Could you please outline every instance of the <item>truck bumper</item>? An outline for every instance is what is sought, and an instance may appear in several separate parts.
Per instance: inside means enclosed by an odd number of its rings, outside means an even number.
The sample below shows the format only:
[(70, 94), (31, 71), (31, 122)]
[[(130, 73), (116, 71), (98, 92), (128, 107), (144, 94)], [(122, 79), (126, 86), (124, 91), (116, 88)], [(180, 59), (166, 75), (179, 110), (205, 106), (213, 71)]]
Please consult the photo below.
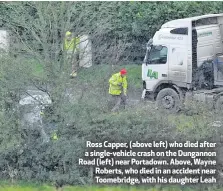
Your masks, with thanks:
[(144, 89), (142, 93), (141, 99), (145, 99), (146, 91), (146, 89)]
[(146, 88), (146, 83), (147, 82), (143, 81), (143, 90), (141, 98), (142, 99), (144, 100), (145, 98), (150, 100), (154, 100), (154, 93), (151, 91), (147, 89)]
[(153, 92), (150, 91), (146, 89), (143, 89), (142, 95), (141, 99), (143, 100), (146, 99), (154, 101), (154, 96)]

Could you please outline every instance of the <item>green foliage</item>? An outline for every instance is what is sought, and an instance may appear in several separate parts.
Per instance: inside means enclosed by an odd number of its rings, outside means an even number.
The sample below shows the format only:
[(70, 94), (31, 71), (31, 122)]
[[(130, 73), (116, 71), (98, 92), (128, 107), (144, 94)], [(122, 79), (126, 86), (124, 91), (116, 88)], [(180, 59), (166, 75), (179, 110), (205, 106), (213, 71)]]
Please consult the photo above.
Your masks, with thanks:
[[(132, 140), (148, 141), (157, 139), (184, 140), (199, 140), (212, 137), (223, 133), (221, 129), (213, 129), (208, 122), (216, 117), (211, 114), (204, 115), (205, 111), (201, 114), (192, 116), (179, 115), (175, 116), (163, 114), (154, 109), (153, 105), (142, 103), (133, 108), (128, 109), (117, 114), (110, 113), (107, 108), (108, 94), (108, 80), (113, 73), (118, 71), (123, 67), (128, 69), (129, 95), (140, 91), (141, 83), (141, 66), (136, 64), (141, 63), (145, 52), (145, 44), (154, 34), (163, 23), (173, 19), (210, 13), (223, 12), (222, 2), (95, 2), (5, 2), (0, 4), (0, 24), (11, 31), (12, 45), (9, 57), (1, 59), (0, 72), (0, 168), (0, 179), (36, 181), (43, 182), (52, 182), (58, 185), (69, 184), (73, 185), (84, 184), (88, 185), (92, 183), (91, 173), (87, 167), (82, 167), (77, 165), (78, 158), (83, 156), (85, 149), (85, 141), (90, 140), (100, 142), (107, 140), (113, 142), (122, 142)], [(53, 102), (45, 111), (44, 123), (49, 128), (45, 131), (50, 136), (52, 129), (47, 125), (50, 123), (55, 125), (58, 132), (59, 141), (43, 142), (39, 126), (33, 129), (23, 129), (17, 109), (19, 95), (26, 92), (30, 86), (48, 93)], [(65, 61), (61, 46), (65, 30), (71, 30), (76, 34), (89, 34), (93, 43), (94, 64), (99, 64), (87, 69), (79, 69), (77, 78), (69, 80), (70, 65)], [(51, 190), (51, 187), (44, 187), (39, 190)], [(15, 186), (8, 189), (15, 190)], [(22, 186), (21, 191), (27, 188)], [(91, 190), (100, 190), (98, 187)], [(71, 95), (70, 100), (66, 94)]]
[[(164, 186), (163, 188), (159, 189), (155, 187), (147, 186), (136, 187), (132, 186), (133, 187), (119, 186), (64, 186), (63, 189), (63, 191), (179, 191), (197, 191), (197, 189), (188, 188), (190, 187), (184, 188), (180, 188), (180, 186)], [(41, 184), (28, 183), (30, 184), (19, 183), (19, 182), (12, 185), (8, 185), (8, 183), (2, 183), (1, 186), (0, 191), (32, 191), (53, 191), (56, 189), (52, 186), (50, 186), (46, 184), (40, 185)], [(217, 189), (213, 189), (212, 191), (218, 191)]]
[[(41, 59), (38, 53), (38, 49), (43, 49), (43, 56), (45, 60), (58, 61), (61, 46), (60, 46), (65, 30), (72, 30), (77, 34), (90, 34), (93, 41), (94, 61), (100, 63), (107, 63), (112, 64), (133, 61), (141, 63), (145, 52), (145, 44), (164, 23), (170, 20), (212, 13), (219, 13), (223, 10), (223, 6), (222, 2), (143, 2), (131, 1), (129, 2), (65, 2), (23, 2), (3, 3), (0, 8), (2, 11), (1, 18), (3, 21), (2, 26), (11, 30), (17, 35), (18, 40), (23, 39), (22, 48), (30, 54)], [(21, 49), (21, 44), (17, 49)], [(49, 56), (47, 52), (51, 52)]]
[[(132, 186), (133, 187), (117, 186), (64, 186), (63, 189), (63, 191), (197, 191), (200, 189), (190, 188), (189, 186), (184, 188), (182, 188), (179, 186), (162, 186), (164, 187), (160, 189), (155, 187), (147, 186), (136, 187)], [(54, 191), (55, 189), (54, 187), (46, 184), (41, 185), (39, 184), (30, 183), (28, 184), (20, 183), (16, 183), (12, 185), (8, 185), (8, 183), (2, 183), (1, 186), (0, 191)], [(217, 189), (213, 188), (212, 187), (211, 191), (220, 191), (223, 189), (221, 188)]]

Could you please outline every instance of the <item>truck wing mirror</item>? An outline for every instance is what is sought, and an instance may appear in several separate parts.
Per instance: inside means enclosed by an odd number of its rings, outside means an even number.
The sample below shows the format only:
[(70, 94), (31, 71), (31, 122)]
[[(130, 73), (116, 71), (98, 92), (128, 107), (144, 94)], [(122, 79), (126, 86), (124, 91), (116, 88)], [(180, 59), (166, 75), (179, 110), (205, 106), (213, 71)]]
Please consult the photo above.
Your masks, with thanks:
[(153, 43), (153, 39), (151, 39), (148, 41), (148, 45), (149, 43), (150, 45)]
[(148, 47), (147, 50), (149, 53), (151, 49), (151, 47)]
[(160, 49), (161, 51), (163, 47), (160, 45), (155, 48), (160, 51)]
[(153, 42), (153, 41), (154, 40), (150, 39), (147, 44), (147, 48), (151, 47), (151, 46)]
[(148, 50), (150, 47), (150, 46), (147, 42), (146, 47)]

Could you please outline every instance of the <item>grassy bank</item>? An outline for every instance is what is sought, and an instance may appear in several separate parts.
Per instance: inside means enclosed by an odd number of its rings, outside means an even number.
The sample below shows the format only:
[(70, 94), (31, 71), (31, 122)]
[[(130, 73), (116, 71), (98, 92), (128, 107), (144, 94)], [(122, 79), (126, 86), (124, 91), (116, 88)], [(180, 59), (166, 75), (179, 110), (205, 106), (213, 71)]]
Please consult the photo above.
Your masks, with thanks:
[[(88, 68), (80, 68), (78, 71), (78, 75), (75, 79), (76, 82), (83, 83), (87, 83), (93, 85), (97, 85), (101, 86), (102, 82), (108, 83), (108, 80), (111, 76), (113, 74), (120, 71), (120, 69), (125, 68), (126, 68), (128, 73), (127, 76), (129, 87), (130, 89), (141, 88), (142, 84), (141, 65), (135, 64), (121, 65), (117, 65), (113, 66), (110, 64), (101, 64), (99, 65), (93, 65), (92, 67)], [(18, 62), (23, 64), (24, 69), (25, 69), (29, 68), (31, 73), (32, 73), (33, 77), (40, 79), (46, 78), (44, 77), (48, 74), (46, 74), (46, 69), (43, 64), (34, 59), (33, 59), (22, 58), (18, 59)], [(72, 68), (68, 69), (68, 77), (70, 71), (71, 73), (71, 69)]]
[(205, 191), (205, 190), (212, 191), (223, 191), (223, 187), (221, 188), (209, 187), (208, 189), (204, 189), (203, 190), (202, 185), (192, 186), (187, 185), (181, 186), (174, 185), (162, 186), (158, 185), (153, 187), (149, 185), (139, 186), (138, 187), (134, 186), (113, 186), (103, 185), (105, 186), (99, 185), (95, 186), (97, 185), (92, 186), (88, 185), (82, 186), (64, 186), (63, 188), (57, 189), (53, 185), (47, 184), (43, 184), (31, 182), (20, 182), (22, 181), (15, 182), (12, 184), (8, 182), (10, 181), (4, 181), (0, 182), (0, 191), (202, 191), (200, 190)]
[[(169, 186), (161, 188), (155, 187), (143, 186), (145, 187), (137, 187), (131, 186), (127, 187), (115, 186), (66, 186), (62, 188), (62, 191), (196, 191), (201, 190), (197, 188), (197, 189), (189, 187), (190, 186), (182, 188), (178, 186)], [(54, 191), (58, 190), (54, 187), (46, 184), (45, 185), (21, 183), (20, 184), (10, 185), (5, 183), (1, 185), (0, 190), (1, 191)], [(209, 191), (222, 191), (223, 189), (223, 188), (218, 189), (210, 188)]]
[[(208, 110), (202, 110), (193, 103), (194, 108), (192, 112), (187, 114), (184, 112), (177, 114), (169, 114), (160, 112), (153, 108), (151, 104), (141, 102), (117, 114), (111, 113), (106, 107), (106, 97), (108, 94), (108, 80), (111, 74), (119, 71), (123, 66), (114, 67), (107, 65), (97, 65), (90, 68), (84, 68), (79, 71), (77, 77), (73, 79), (66, 78), (70, 83), (64, 83), (65, 88), (57, 89), (61, 91), (67, 88), (72, 98), (76, 95), (77, 99), (71, 102), (66, 98), (62, 99), (61, 103), (49, 119), (55, 120), (58, 126), (58, 131), (59, 141), (41, 144), (42, 142), (30, 133), (27, 140), (28, 146), (22, 143), (20, 147), (23, 155), (18, 154), (16, 149), (12, 148), (3, 150), (0, 168), (4, 169), (8, 162), (4, 159), (17, 157), (18, 161), (10, 163), (19, 173), (15, 180), (28, 180), (45, 182), (45, 185), (33, 184), (21, 184), (17, 183), (12, 185), (0, 182), (0, 191), (27, 191), (31, 190), (38, 191), (50, 191), (56, 190), (54, 186), (46, 183), (49, 181), (62, 181), (64, 185), (87, 185), (91, 180), (89, 169), (77, 165), (78, 159), (83, 156), (85, 149), (85, 142), (88, 140), (96, 140), (100, 142), (107, 140), (111, 142), (127, 142), (130, 140), (139, 140), (143, 142), (147, 142), (154, 139), (173, 140), (178, 140), (182, 141), (189, 140), (209, 140), (222, 134), (222, 128), (212, 127), (210, 123), (214, 121), (222, 120), (222, 116), (216, 116)], [(63, 191), (163, 191), (205, 191), (205, 189), (194, 189), (187, 187), (183, 188), (177, 187), (167, 187), (160, 189), (144, 187), (103, 187), (89, 186), (83, 187), (65, 186)], [(128, 75), (129, 93), (140, 93), (141, 81), (141, 65), (127, 65)], [(209, 191), (223, 191), (223, 189), (209, 189)], [(32, 156), (32, 162), (27, 168), (27, 163)], [(41, 68), (38, 66), (34, 71), (38, 71)], [(16, 129), (14, 132), (21, 135)]]
[(130, 65), (118, 66), (113, 67), (110, 65), (106, 65), (100, 64), (102, 65), (96, 65), (89, 68), (81, 68), (76, 79), (79, 83), (86, 83), (94, 85), (100, 86), (103, 84), (108, 84), (108, 81), (112, 74), (116, 73), (117, 71), (118, 73), (121, 68), (126, 68), (128, 73), (127, 72), (127, 76), (129, 88), (131, 90), (135, 89), (140, 88), (142, 87), (141, 70), (141, 65), (131, 64)]

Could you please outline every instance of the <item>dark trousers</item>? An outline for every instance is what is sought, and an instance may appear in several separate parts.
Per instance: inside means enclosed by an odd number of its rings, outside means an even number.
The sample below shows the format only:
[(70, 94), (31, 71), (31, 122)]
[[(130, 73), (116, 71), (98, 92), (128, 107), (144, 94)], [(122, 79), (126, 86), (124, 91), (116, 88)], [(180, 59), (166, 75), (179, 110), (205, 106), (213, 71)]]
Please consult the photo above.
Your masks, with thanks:
[(121, 106), (124, 110), (125, 109), (126, 101), (126, 95), (125, 97), (122, 93), (121, 95), (110, 95), (110, 100), (112, 107), (111, 111), (114, 112), (115, 112), (120, 109)]
[(70, 65), (71, 62), (72, 72), (77, 72), (79, 65), (79, 55), (78, 57), (79, 52), (77, 51), (73, 52), (71, 51), (67, 51), (67, 60)]

